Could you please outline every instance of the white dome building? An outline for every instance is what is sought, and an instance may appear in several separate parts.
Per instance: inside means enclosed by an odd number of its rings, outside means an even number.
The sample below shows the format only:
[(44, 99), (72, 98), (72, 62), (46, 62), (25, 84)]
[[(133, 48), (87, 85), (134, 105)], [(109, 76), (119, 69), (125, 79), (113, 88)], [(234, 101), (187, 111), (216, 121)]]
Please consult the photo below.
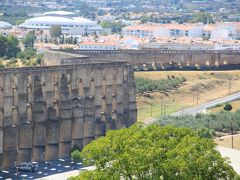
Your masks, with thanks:
[(12, 27), (12, 25), (6, 22), (2, 21), (0, 21), (0, 29), (11, 29)]
[(95, 34), (99, 34), (103, 28), (100, 26), (95, 22), (85, 18), (80, 17), (75, 13), (68, 12), (64, 11), (51, 11), (53, 12), (48, 12), (43, 14), (43, 16), (32, 18), (27, 20), (22, 24), (18, 27), (23, 28), (30, 29), (43, 30), (47, 30), (52, 26), (61, 26), (62, 32), (65, 34), (77, 35), (90, 34), (88, 35)]

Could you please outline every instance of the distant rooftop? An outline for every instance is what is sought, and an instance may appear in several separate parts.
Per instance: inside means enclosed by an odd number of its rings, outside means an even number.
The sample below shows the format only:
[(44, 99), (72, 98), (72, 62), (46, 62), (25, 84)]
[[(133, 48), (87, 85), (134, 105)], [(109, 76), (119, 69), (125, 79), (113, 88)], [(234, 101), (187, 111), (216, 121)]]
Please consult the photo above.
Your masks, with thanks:
[(8, 29), (12, 27), (12, 25), (7, 22), (1, 21), (0, 22), (0, 29)]
[(53, 15), (58, 16), (77, 16), (77, 14), (72, 12), (62, 11), (49, 11), (51, 12), (46, 12), (42, 14), (45, 16), (55, 16)]

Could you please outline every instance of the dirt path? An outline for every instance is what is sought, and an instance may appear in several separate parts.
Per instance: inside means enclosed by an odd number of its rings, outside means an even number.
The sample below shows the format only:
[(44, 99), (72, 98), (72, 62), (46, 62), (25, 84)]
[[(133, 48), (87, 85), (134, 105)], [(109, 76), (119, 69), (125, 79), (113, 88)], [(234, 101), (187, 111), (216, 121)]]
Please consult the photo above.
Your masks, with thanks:
[[(227, 148), (230, 148), (231, 150), (232, 146), (232, 136), (230, 135), (222, 137), (221, 136), (220, 140), (217, 138), (214, 140), (218, 145), (219, 146)], [(234, 135), (233, 138), (233, 146), (235, 150), (239, 150), (240, 152), (240, 134), (236, 134), (238, 135)], [(240, 154), (239, 155), (240, 157)]]

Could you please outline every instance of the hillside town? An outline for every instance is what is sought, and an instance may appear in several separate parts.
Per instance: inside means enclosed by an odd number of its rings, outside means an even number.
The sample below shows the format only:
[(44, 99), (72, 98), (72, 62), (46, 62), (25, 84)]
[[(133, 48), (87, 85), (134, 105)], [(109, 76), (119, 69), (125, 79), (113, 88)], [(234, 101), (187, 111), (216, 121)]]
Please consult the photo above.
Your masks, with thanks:
[(194, 23), (179, 24), (175, 23), (166, 24), (156, 23), (135, 24), (132, 22), (133, 25), (128, 25), (122, 28), (119, 33), (113, 33), (111, 28), (104, 28), (96, 21), (92, 21), (83, 17), (79, 17), (76, 13), (64, 11), (50, 11), (39, 15), (39, 16), (25, 20), (25, 21), (17, 26), (14, 26), (7, 22), (1, 21), (0, 24), (0, 31), (2, 35), (7, 35), (11, 34), (18, 37), (19, 41), (29, 32), (34, 30), (37, 42), (36, 44), (37, 48), (52, 48), (50, 47), (58, 48), (62, 47), (62, 44), (69, 44), (67, 43), (61, 43), (50, 44), (42, 40), (51, 39), (49, 30), (53, 26), (61, 26), (61, 37), (76, 39), (76, 42), (69, 46), (75, 49), (88, 50), (109, 50), (126, 49), (137, 50), (146, 48), (175, 49), (202, 49), (225, 50), (240, 50), (240, 26), (240, 22), (230, 22), (210, 24)]

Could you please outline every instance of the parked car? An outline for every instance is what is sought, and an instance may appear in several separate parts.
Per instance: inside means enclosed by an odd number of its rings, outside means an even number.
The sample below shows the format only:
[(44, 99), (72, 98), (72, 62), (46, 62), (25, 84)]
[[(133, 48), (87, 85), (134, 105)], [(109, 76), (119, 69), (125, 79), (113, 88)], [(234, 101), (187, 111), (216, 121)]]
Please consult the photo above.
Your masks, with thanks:
[(38, 167), (37, 163), (29, 162), (24, 162), (20, 163), (20, 165), (18, 166), (18, 170), (21, 171), (27, 171), (32, 172), (36, 171)]

